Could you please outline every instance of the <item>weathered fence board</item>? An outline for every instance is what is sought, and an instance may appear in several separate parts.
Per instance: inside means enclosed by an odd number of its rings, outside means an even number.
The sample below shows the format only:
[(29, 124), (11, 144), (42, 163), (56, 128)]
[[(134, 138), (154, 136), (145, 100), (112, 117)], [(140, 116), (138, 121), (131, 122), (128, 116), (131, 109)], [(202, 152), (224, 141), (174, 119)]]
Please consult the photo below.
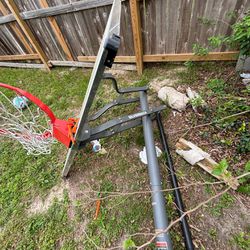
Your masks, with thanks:
[[(229, 35), (231, 32), (230, 24), (234, 23), (243, 13), (250, 9), (250, 1), (244, 0), (208, 0), (204, 1), (196, 0), (159, 0), (155, 1), (146, 1), (141, 3), (141, 12), (142, 28), (144, 47), (144, 54), (184, 53), (188, 53), (192, 52), (192, 47), (194, 43), (199, 43), (200, 45), (207, 46), (209, 37), (219, 35)], [(218, 48), (213, 51), (224, 51), (224, 48)]]
[[(141, 25), (141, 31), (144, 55), (160, 55), (192, 53), (193, 44), (197, 43), (203, 46), (207, 46), (209, 36), (228, 35), (232, 32), (230, 25), (239, 19), (244, 13), (250, 9), (250, 0), (244, 0), (142, 0), (139, 1)], [(43, 8), (41, 4), (41, 0), (14, 0), (20, 13), (20, 17), (24, 19), (37, 41), (49, 60), (54, 61), (62, 61), (73, 60), (77, 61), (79, 56), (96, 56), (108, 17), (111, 6), (112, 0), (47, 0), (48, 8)], [(4, 14), (0, 11), (0, 55), (14, 55), (30, 53), (35, 51), (16, 22), (6, 5), (4, 0), (0, 1), (6, 9)], [(122, 4), (121, 33), (121, 45), (118, 54), (121, 56), (135, 56), (130, 7), (129, 0), (124, 0)], [(213, 50), (218, 52), (227, 50), (224, 46)], [(51, 15), (57, 26), (54, 28), (50, 21)], [(64, 43), (60, 38), (62, 36)]]
[(49, 72), (50, 68), (50, 67), (48, 63), (48, 59), (46, 54), (44, 52), (39, 43), (36, 39), (33, 33), (30, 29), (26, 22), (20, 17), (20, 15), (18, 7), (15, 2), (10, 0), (6, 0), (6, 3), (11, 11), (15, 17), (20, 27), (25, 34), (26, 36), (29, 40), (33, 47), (36, 51), (40, 58), (40, 59), (44, 64), (45, 67)]
[(35, 60), (40, 59), (39, 55), (37, 54), (24, 54), (22, 55), (7, 55), (1, 56), (0, 54), (0, 61), (16, 61), (31, 60)]
[(44, 64), (28, 63), (22, 63), (6, 62), (0, 62), (0, 67), (6, 67), (21, 68), (31, 68), (42, 69), (46, 69), (44, 65)]
[[(73, 3), (67, 3), (62, 5), (58, 5), (51, 8), (45, 9), (41, 9), (25, 11), (20, 14), (23, 19), (23, 20), (27, 20), (39, 18), (43, 18), (47, 17), (52, 16), (69, 13), (83, 10), (93, 8), (100, 7), (112, 4), (113, 0), (89, 0), (88, 2), (84, 1), (81, 1)], [(15, 18), (13, 14), (10, 14), (0, 18), (0, 24), (3, 24), (15, 21)], [(35, 3), (37, 1), (35, 0), (31, 2)], [(27, 2), (26, 0), (22, 2)]]

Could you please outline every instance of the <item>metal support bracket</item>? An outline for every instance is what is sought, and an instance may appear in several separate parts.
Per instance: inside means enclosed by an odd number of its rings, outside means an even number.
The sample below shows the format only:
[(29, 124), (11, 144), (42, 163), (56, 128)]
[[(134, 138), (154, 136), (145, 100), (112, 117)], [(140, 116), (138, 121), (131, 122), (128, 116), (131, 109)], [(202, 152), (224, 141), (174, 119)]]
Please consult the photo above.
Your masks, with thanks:
[(129, 104), (136, 102), (139, 102), (140, 99), (138, 97), (136, 98), (123, 99), (120, 95), (119, 97), (106, 105), (101, 109), (94, 114), (90, 116), (89, 115), (88, 121), (93, 121), (100, 117), (101, 116), (107, 111), (111, 108), (118, 105)]
[(136, 119), (140, 119), (145, 116), (162, 111), (163, 110), (167, 107), (165, 106), (160, 106), (158, 107), (149, 109), (148, 111), (143, 111), (129, 115), (122, 116), (109, 121), (101, 125), (91, 129), (90, 134), (93, 135), (97, 133), (99, 133), (106, 130), (111, 129), (116, 126), (129, 122)]
[(118, 86), (117, 82), (113, 75), (110, 73), (104, 73), (103, 75), (103, 79), (107, 80), (111, 80), (114, 88), (115, 89), (117, 93), (122, 94), (132, 93), (135, 92), (146, 91), (148, 90), (148, 86), (136, 87), (123, 88), (119, 89)]
[(122, 116), (109, 121), (93, 128), (91, 128), (85, 129), (85, 132), (83, 136), (79, 138), (78, 144), (79, 148), (80, 148), (88, 142), (92, 140), (98, 139), (114, 135), (115, 134), (124, 131), (133, 127), (141, 125), (142, 123), (141, 119), (145, 116), (146, 116), (150, 115), (151, 119), (153, 119), (155, 114), (165, 109), (166, 107), (167, 106), (163, 105), (158, 107), (148, 109), (148, 111), (144, 111), (136, 113), (129, 115)]

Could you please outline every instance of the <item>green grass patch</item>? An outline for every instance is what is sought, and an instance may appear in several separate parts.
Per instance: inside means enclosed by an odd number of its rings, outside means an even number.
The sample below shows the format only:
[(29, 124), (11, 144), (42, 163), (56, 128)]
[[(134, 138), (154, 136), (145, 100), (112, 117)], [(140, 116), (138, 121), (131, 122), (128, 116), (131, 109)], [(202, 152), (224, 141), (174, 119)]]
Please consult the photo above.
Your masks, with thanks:
[[(73, 247), (70, 224), (67, 218), (67, 204), (60, 204), (56, 203), (51, 207), (47, 213), (31, 217), (27, 216), (27, 209), (37, 195), (42, 197), (49, 193), (50, 189), (59, 183), (61, 179), (60, 175), (63, 165), (63, 158), (59, 156), (66, 153), (64, 147), (58, 143), (52, 146), (52, 155), (35, 156), (27, 155), (19, 143), (8, 140), (2, 140), (0, 147), (1, 154), (0, 163), (0, 172), (1, 176), (0, 185), (0, 226), (1, 230), (0, 237), (0, 241), (1, 249), (37, 249), (38, 245), (42, 249), (54, 249), (59, 244), (67, 249), (74, 249)], [(52, 108), (52, 109), (59, 118), (71, 117), (73, 109), (79, 108), (83, 99), (86, 90), (89, 77), (89, 72), (83, 74), (81, 70), (70, 71), (62, 69), (55, 69), (50, 73), (44, 72), (39, 70), (21, 69), (8, 69), (0, 68), (0, 81), (15, 86), (19, 87), (30, 92), (35, 95)]]
[[(250, 235), (249, 230), (247, 233), (243, 232), (241, 232), (233, 236), (232, 243), (238, 247), (240, 249), (244, 250), (248, 250), (250, 245)], [(250, 229), (249, 227), (248, 229)]]
[(222, 195), (217, 203), (211, 206), (210, 207), (210, 211), (213, 216), (221, 216), (223, 214), (223, 210), (230, 207), (231, 206), (232, 206), (235, 200), (233, 196), (227, 193), (223, 195)]

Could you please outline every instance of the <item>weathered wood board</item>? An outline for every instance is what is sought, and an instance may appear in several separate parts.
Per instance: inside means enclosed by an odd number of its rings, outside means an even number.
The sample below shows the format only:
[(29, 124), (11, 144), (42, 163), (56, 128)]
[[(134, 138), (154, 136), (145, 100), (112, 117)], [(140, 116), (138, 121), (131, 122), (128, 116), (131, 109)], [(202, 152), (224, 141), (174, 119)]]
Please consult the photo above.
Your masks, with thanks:
[[(140, 0), (140, 8), (141, 26), (143, 46), (143, 55), (191, 53), (193, 44), (197, 43), (204, 46), (208, 44), (207, 38), (214, 35), (228, 35), (232, 32), (230, 25), (240, 18), (246, 11), (250, 10), (250, 0), (188, 0)], [(15, 0), (19, 10), (25, 17), (26, 21), (49, 60), (60, 61), (67, 61), (68, 57), (63, 50), (53, 29), (50, 24), (47, 16), (52, 15), (56, 22), (70, 51), (73, 60), (77, 61), (77, 56), (95, 56), (97, 53), (107, 20), (111, 6), (112, 1), (88, 0), (83, 6), (83, 1), (77, 0), (51, 0), (47, 1), (49, 6), (54, 8), (44, 11), (38, 0)], [(10, 22), (7, 24), (0, 24), (0, 55), (15, 55), (28, 53), (27, 47), (13, 29)], [(121, 44), (118, 55), (127, 56), (135, 56), (134, 49), (131, 19), (129, 1), (125, 0), (122, 4), (121, 31)], [(225, 51), (225, 46), (214, 50), (215, 51)], [(0, 19), (7, 16), (0, 12)], [(80, 10), (73, 6), (81, 6)], [(6, 7), (4, 1), (0, 2)], [(98, 7), (93, 7), (95, 2)], [(92, 7), (87, 10), (87, 6)]]

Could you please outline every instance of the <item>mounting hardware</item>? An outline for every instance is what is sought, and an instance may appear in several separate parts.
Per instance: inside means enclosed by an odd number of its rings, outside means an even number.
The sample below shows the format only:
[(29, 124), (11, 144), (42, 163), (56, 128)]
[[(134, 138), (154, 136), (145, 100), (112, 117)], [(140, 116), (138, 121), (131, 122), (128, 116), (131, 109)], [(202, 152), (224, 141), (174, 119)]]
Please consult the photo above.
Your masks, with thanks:
[(121, 40), (120, 37), (114, 34), (113, 34), (111, 38), (108, 38), (104, 46), (104, 47), (108, 52), (106, 59), (104, 63), (104, 65), (110, 68), (111, 68), (114, 62), (114, 60), (116, 56), (118, 49), (119, 49), (120, 41)]

